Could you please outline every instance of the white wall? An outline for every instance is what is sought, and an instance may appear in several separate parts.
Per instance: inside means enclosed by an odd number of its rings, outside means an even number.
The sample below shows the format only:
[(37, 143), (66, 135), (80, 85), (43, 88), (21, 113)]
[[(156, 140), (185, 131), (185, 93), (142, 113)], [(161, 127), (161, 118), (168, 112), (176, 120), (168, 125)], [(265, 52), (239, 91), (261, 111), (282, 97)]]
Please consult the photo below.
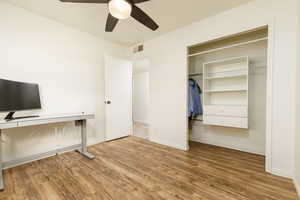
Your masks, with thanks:
[(148, 124), (148, 114), (149, 94), (149, 72), (141, 72), (143, 73), (139, 73), (133, 74), (133, 118), (134, 122), (138, 122), (149, 125)]
[[(86, 33), (80, 32), (51, 20), (44, 18), (22, 9), (10, 5), (5, 3), (0, 3), (0, 25), (1, 29), (0, 38), (0, 77), (13, 80), (28, 82), (38, 83), (40, 86), (43, 108), (38, 114), (45, 114), (87, 112), (96, 113), (96, 119), (88, 121), (88, 143), (97, 143), (104, 140), (104, 66), (103, 58), (104, 54), (112, 54), (121, 52), (122, 48), (97, 38)], [(21, 157), (48, 151), (57, 148), (79, 143), (80, 139), (79, 134), (79, 130), (75, 128), (73, 123), (44, 126), (29, 127), (4, 131), (4, 161), (13, 160)], [(20, 112), (19, 115), (32, 114), (29, 112)], [(5, 114), (1, 114), (1, 119)]]
[(150, 87), (149, 128), (150, 140), (182, 149), (186, 149), (187, 146), (186, 141), (187, 125), (186, 120), (186, 106), (187, 102), (186, 93), (187, 71), (186, 48), (191, 45), (228, 35), (244, 31), (274, 22), (274, 46), (272, 46), (273, 66), (272, 95), (273, 93), (272, 116), (272, 121), (270, 128), (272, 132), (271, 147), (268, 151), (273, 156), (269, 167), (271, 172), (283, 176), (292, 177), (294, 173), (294, 157), (295, 107), (296, 65), (297, 32), (296, 19), (298, 10), (296, 5), (298, 0), (289, 0), (285, 1), (277, 0), (256, 0), (213, 17), (208, 18), (199, 22), (169, 33), (144, 43), (145, 50), (143, 53), (132, 55), (132, 58), (143, 57), (147, 57), (151, 60), (150, 77)]

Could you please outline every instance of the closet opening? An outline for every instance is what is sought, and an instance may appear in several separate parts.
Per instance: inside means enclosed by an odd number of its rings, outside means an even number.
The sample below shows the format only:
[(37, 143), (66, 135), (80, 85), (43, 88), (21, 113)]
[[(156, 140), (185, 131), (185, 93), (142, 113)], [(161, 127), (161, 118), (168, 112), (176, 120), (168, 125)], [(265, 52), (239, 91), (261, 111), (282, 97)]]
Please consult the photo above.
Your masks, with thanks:
[(188, 125), (189, 129), (188, 134), (189, 147), (191, 148), (198, 143), (223, 147), (262, 156), (266, 156), (267, 98), (268, 49), (268, 26), (264, 26), (256, 29), (188, 47), (188, 81), (187, 85), (188, 91)]

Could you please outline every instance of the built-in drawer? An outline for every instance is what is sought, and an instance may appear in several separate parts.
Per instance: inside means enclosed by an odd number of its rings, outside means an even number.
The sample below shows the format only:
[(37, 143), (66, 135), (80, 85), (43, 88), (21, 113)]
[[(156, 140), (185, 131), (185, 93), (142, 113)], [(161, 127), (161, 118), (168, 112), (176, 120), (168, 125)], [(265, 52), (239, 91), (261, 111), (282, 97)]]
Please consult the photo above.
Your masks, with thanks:
[(229, 117), (223, 116), (205, 115), (204, 117), (204, 121), (203, 123), (208, 125), (212, 125), (228, 127), (242, 128), (247, 129), (248, 127), (248, 118), (238, 117)]
[(227, 116), (236, 117), (248, 117), (248, 107), (246, 106), (225, 106), (211, 105), (207, 105), (205, 106), (204, 107), (204, 114), (207, 115)]

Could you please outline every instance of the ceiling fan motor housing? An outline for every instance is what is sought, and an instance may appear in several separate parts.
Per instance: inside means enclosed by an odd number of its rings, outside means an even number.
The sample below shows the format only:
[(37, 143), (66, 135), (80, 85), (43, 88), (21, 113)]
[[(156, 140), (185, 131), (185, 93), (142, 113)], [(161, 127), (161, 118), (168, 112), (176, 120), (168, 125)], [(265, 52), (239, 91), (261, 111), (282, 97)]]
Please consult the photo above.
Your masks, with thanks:
[(132, 10), (132, 5), (129, 1), (125, 0), (110, 0), (108, 4), (110, 14), (114, 17), (118, 19), (126, 19), (130, 17)]

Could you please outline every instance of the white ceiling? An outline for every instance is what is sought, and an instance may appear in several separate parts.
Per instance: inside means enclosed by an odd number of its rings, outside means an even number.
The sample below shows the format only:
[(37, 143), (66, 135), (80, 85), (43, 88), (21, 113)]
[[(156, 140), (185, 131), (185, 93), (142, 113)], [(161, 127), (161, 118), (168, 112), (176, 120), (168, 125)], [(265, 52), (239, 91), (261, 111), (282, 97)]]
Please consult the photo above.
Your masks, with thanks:
[(252, 0), (153, 0), (137, 5), (141, 8), (153, 18), (161, 27), (155, 32), (154, 32), (137, 22), (132, 18), (120, 21), (113, 33), (105, 33), (104, 31), (108, 10), (107, 5), (103, 4), (83, 4), (63, 3), (58, 0), (4, 0), (14, 5), (27, 9), (43, 16), (45, 16), (75, 28), (92, 34), (113, 42), (126, 46), (130, 46), (139, 43), (175, 29), (192, 23), (209, 16), (214, 15), (228, 9), (238, 6)]

